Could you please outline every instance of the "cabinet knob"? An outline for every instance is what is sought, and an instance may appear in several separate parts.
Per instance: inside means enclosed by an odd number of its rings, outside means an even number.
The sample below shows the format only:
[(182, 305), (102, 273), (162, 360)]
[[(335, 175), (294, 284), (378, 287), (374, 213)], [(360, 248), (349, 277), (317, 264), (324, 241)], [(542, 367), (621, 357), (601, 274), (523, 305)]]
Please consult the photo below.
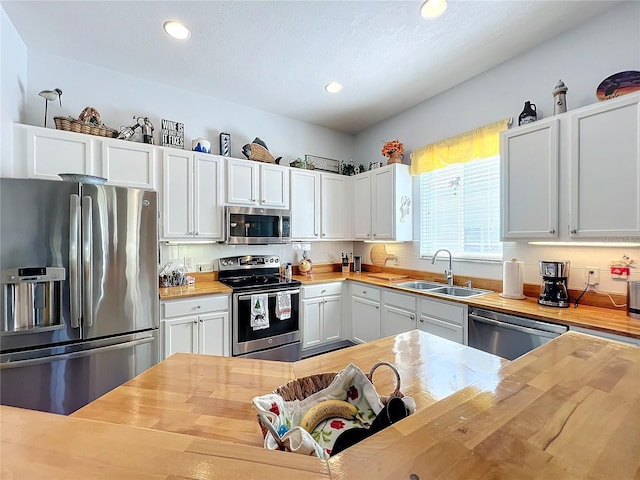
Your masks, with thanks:
[(198, 236), (199, 234), (199, 232), (195, 232), (195, 235)]
[(375, 233), (374, 232), (372, 236), (374, 237), (378, 234)]
[(194, 320), (193, 323), (196, 324), (197, 324), (197, 320)]
[(188, 235), (193, 236), (194, 233), (192, 232), (188, 232)]
[(325, 235), (326, 237), (326, 233), (325, 233), (320, 234), (324, 237)]
[(321, 294), (327, 293), (326, 292), (326, 291), (324, 288), (322, 291), (321, 289)]
[(424, 319), (422, 318), (420, 318), (419, 321), (420, 323), (424, 323)]
[(198, 305), (194, 308), (199, 309), (201, 309), (201, 307), (202, 306)]
[(201, 322), (199, 323), (203, 323), (203, 319), (198, 320)]
[(555, 234), (555, 229), (552, 229), (550, 230), (549, 231), (550, 234)]
[(377, 305), (374, 307), (377, 309), (379, 309), (379, 306)]
[(414, 321), (415, 317), (414, 315), (410, 315), (409, 317), (412, 321), (413, 319)]
[(577, 232), (577, 230), (575, 229), (573, 229), (569, 232), (572, 234), (576, 234)]

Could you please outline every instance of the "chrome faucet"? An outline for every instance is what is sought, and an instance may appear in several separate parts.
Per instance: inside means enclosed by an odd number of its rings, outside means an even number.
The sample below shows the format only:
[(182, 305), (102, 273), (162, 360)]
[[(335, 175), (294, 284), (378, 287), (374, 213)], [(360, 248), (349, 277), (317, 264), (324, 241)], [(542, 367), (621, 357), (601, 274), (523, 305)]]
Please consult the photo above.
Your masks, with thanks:
[(436, 264), (435, 263), (437, 256), (440, 252), (446, 252), (449, 256), (449, 269), (444, 271), (444, 275), (448, 282), (449, 287), (454, 285), (454, 279), (452, 267), (452, 255), (450, 251), (446, 249), (439, 249), (433, 254), (431, 262), (432, 264)]

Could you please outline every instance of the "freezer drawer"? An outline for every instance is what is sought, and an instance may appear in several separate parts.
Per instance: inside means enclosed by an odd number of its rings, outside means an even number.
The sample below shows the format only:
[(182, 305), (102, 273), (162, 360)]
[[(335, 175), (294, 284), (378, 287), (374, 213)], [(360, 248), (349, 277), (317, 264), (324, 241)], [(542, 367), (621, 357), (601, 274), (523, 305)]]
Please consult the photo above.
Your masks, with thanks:
[(142, 372), (158, 362), (159, 358), (158, 341), (158, 329), (142, 333), (114, 338), (81, 346), (75, 346), (73, 350), (55, 354), (43, 350), (44, 355), (37, 356), (35, 352), (16, 354), (11, 357), (3, 354), (0, 366), (0, 404), (61, 414), (69, 414), (87, 404)]

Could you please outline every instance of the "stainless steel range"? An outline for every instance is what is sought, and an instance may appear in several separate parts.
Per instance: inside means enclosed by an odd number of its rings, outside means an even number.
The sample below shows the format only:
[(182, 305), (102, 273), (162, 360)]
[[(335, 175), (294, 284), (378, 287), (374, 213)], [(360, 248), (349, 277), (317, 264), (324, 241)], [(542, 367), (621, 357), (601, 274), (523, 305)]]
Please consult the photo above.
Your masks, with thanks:
[(301, 337), (299, 308), (300, 282), (280, 275), (280, 260), (278, 256), (266, 255), (227, 257), (219, 259), (219, 281), (232, 288), (232, 355), (245, 357), (286, 361), (298, 361), (301, 357)]

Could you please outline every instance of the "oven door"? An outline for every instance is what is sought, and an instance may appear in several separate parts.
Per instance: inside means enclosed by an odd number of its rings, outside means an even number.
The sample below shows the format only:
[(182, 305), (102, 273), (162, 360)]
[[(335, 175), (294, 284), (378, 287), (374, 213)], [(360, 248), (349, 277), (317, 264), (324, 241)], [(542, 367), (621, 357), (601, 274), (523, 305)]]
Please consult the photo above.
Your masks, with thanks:
[(287, 212), (273, 209), (242, 207), (234, 207), (228, 206), (226, 209), (226, 241), (229, 244), (272, 244), (287, 243), (289, 234), (289, 226), (288, 215), (284, 215), (286, 220), (283, 226), (283, 214)]
[[(300, 341), (301, 337), (299, 319), (299, 300), (300, 288), (292, 289), (246, 292), (233, 294), (232, 317), (233, 329), (232, 356), (238, 356), (253, 352), (270, 349)], [(255, 330), (250, 326), (251, 314), (251, 304), (252, 294), (268, 294), (269, 328)], [(281, 320), (276, 317), (276, 300), (278, 292), (287, 293), (291, 295), (291, 315), (289, 319)]]

